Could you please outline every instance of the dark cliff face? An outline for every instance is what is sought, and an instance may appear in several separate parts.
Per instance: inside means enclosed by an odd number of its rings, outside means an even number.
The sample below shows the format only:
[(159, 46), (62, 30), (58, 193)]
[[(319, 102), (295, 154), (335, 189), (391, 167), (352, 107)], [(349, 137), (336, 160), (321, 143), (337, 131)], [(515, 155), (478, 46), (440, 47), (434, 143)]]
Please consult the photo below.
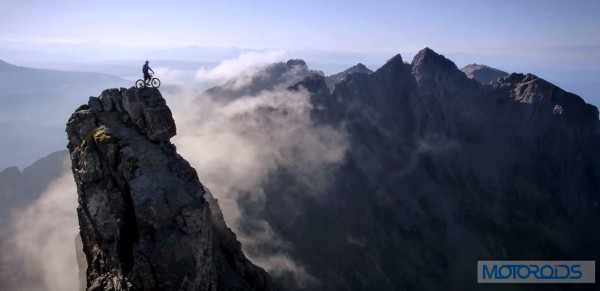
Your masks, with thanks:
[(91, 97), (89, 103), (78, 108), (68, 121), (67, 129), (73, 174), (77, 185), (79, 206), (77, 210), (83, 247), (87, 262), (87, 290), (273, 290), (271, 279), (264, 271), (246, 259), (235, 236), (225, 224), (215, 201), (207, 195), (194, 170), (177, 152), (169, 140), (176, 132), (170, 109), (157, 89), (133, 89), (106, 89), (99, 98)]
[[(561, 89), (534, 75), (511, 74), (490, 85), (483, 85), (469, 78), (451, 61), (429, 49), (424, 49), (417, 54), (411, 64), (406, 64), (398, 54), (372, 74), (351, 74), (336, 84), (334, 91), (329, 93), (324, 77), (312, 76), (288, 88), (294, 91), (301, 86), (310, 91), (313, 105), (312, 117), (317, 122), (345, 129), (350, 143), (344, 164), (336, 169), (323, 197), (312, 198), (297, 193), (310, 192), (310, 188), (282, 169), (262, 185), (268, 200), (265, 213), (246, 211), (254, 218), (267, 220), (278, 235), (292, 246), (290, 256), (320, 282), (310, 290), (479, 290), (475, 279), (477, 260), (525, 260), (600, 259), (600, 237), (596, 230), (600, 225), (600, 140), (598, 130), (598, 110), (578, 97)], [(286, 224), (288, 213), (306, 213)], [(540, 286), (520, 285), (515, 290), (538, 290)], [(544, 290), (562, 290), (569, 286), (547, 285)]]

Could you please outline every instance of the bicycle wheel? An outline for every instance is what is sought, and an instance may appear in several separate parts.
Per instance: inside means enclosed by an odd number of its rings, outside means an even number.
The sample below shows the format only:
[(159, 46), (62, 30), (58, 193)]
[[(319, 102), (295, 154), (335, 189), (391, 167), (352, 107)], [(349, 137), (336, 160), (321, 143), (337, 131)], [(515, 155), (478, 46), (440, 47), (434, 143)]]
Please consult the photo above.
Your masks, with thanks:
[(144, 87), (145, 87), (144, 80), (140, 79), (138, 79), (135, 84), (136, 88), (140, 89)]
[(161, 84), (160, 80), (158, 78), (154, 78), (151, 80), (151, 84), (153, 88), (159, 88)]

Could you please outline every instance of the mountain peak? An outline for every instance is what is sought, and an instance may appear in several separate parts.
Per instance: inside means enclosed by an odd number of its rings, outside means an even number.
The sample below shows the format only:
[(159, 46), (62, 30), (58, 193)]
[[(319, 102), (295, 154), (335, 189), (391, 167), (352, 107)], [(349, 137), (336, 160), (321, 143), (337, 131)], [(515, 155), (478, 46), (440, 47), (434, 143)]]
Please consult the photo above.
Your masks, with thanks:
[(466, 69), (473, 70), (487, 68), (492, 68), (488, 66), (483, 64), (471, 63), (473, 64), (469, 64), (464, 67), (463, 70), (468, 70)]
[(399, 64), (403, 64), (404, 62), (401, 55), (400, 54), (396, 54), (391, 58), (387, 60), (385, 65), (383, 66), (390, 65)]
[(307, 90), (312, 94), (319, 94), (327, 91), (328, 86), (327, 85), (326, 78), (322, 74), (314, 73), (309, 75), (299, 82), (293, 85), (288, 87), (288, 91), (289, 90), (297, 91), (300, 87), (304, 87)]
[(384, 74), (393, 74), (401, 72), (406, 71), (408, 65), (404, 63), (404, 62), (401, 55), (400, 54), (396, 54), (391, 58), (387, 60), (385, 64), (378, 69), (377, 72), (389, 72)]
[(288, 67), (292, 67), (296, 66), (307, 67), (307, 65), (305, 61), (301, 59), (290, 59), (284, 64)]
[(266, 272), (246, 259), (234, 234), (226, 225), (222, 217), (212, 213), (219, 213), (218, 205), (212, 205), (206, 190), (199, 180), (194, 168), (178, 154), (169, 140), (176, 133), (171, 111), (157, 89), (149, 88), (141, 90), (123, 88), (106, 90), (99, 98), (91, 97), (89, 103), (78, 108), (67, 123), (68, 145), (73, 173), (77, 187), (79, 205), (77, 209), (81, 237), (88, 265), (86, 285), (95, 290), (275, 290), (272, 281)]
[(508, 73), (491, 67), (486, 65), (473, 63), (468, 65), (461, 69), (468, 77), (477, 81), (480, 83), (485, 84), (498, 80), (500, 78), (508, 75)]
[(444, 86), (452, 84), (456, 82), (469, 81), (465, 74), (461, 72), (453, 62), (442, 55), (437, 53), (430, 48), (426, 47), (416, 54), (411, 64), (412, 68), (412, 73), (416, 81), (425, 90), (431, 90), (430, 86), (445, 84)]
[(329, 76), (325, 77), (325, 81), (327, 85), (330, 89), (333, 89), (334, 85), (347, 78), (351, 75), (354, 74), (369, 74), (373, 72), (373, 71), (368, 68), (363, 64), (362, 63), (358, 63), (358, 64), (351, 67), (347, 69), (342, 72)]
[(433, 50), (427, 47), (417, 53), (414, 57), (412, 61), (412, 66), (418, 66), (422, 64), (431, 63), (439, 64), (450, 67), (456, 67), (453, 62), (448, 59), (442, 55), (437, 53)]
[(301, 59), (291, 59), (285, 62), (277, 62), (257, 68), (261, 73), (254, 73), (250, 75), (250, 79), (235, 77), (229, 80), (222, 86), (215, 86), (205, 91), (204, 94), (209, 94), (215, 96), (220, 96), (221, 99), (232, 100), (242, 95), (254, 95), (265, 90), (271, 90), (281, 85), (287, 87), (295, 84), (311, 74), (315, 72), (309, 69), (305, 61)]
[(344, 71), (344, 72), (351, 73), (366, 73), (368, 74), (374, 72), (371, 70), (363, 64), (361, 63), (359, 63), (354, 66)]

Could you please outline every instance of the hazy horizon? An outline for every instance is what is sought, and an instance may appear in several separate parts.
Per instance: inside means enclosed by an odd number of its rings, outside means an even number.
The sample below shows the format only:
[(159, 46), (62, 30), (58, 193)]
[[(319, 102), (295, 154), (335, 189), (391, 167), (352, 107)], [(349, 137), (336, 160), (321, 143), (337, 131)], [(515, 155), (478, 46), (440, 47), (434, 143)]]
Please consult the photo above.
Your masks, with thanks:
[[(36, 68), (105, 73), (132, 80), (139, 78), (141, 65), (145, 59), (150, 59), (152, 68), (172, 69), (181, 67), (189, 71), (208, 69), (224, 61), (237, 58), (249, 53), (263, 54), (267, 53), (276, 54), (276, 58), (256, 60), (256, 64), (263, 64), (291, 59), (304, 59), (312, 69), (321, 70), (327, 75), (338, 73), (361, 62), (374, 71), (396, 54), (400, 54), (405, 62), (410, 62), (418, 50), (428, 47), (450, 59), (460, 68), (473, 63), (487, 65), (511, 73), (532, 73), (553, 83), (565, 90), (577, 94), (593, 105), (600, 106), (600, 97), (597, 93), (596, 85), (600, 77), (600, 47), (557, 47), (554, 52), (546, 51), (536, 56), (534, 50), (529, 57), (503, 54), (478, 54), (467, 51), (461, 52), (446, 52), (443, 47), (425, 46), (417, 50), (381, 52), (363, 52), (312, 50), (255, 49), (237, 47), (221, 48), (202, 47), (196, 45), (166, 48), (155, 48), (151, 46), (128, 47), (95, 43), (85, 43), (69, 44), (56, 42), (18, 41), (0, 41), (0, 60), (19, 66)], [(127, 67), (128, 74), (123, 74), (120, 70)]]
[[(4, 20), (0, 28), (0, 59), (15, 65), (38, 68), (106, 73), (131, 81), (141, 77), (141, 63), (148, 58), (164, 86), (171, 84), (197, 86), (198, 76), (220, 64), (231, 62), (237, 64), (227, 70), (240, 72), (247, 67), (296, 58), (304, 59), (311, 69), (321, 70), (328, 76), (361, 62), (374, 71), (396, 54), (401, 54), (404, 61), (409, 63), (419, 50), (428, 47), (454, 61), (459, 68), (472, 63), (483, 64), (508, 72), (532, 73), (580, 96), (590, 104), (600, 106), (597, 84), (600, 79), (600, 39), (596, 37), (600, 21), (596, 16), (600, 3), (588, 1), (572, 1), (567, 5), (554, 1), (542, 3), (530, 1), (421, 1), (417, 2), (379, 1), (375, 3), (356, 1), (283, 1), (275, 3), (264, 1), (243, 2), (237, 1), (202, 2), (188, 1), (167, 2), (155, 1), (131, 1), (75, 2), (63, 0), (39, 1), (6, 0), (0, 15)], [(98, 95), (102, 92), (81, 92), (81, 105), (92, 95)], [(220, 75), (211, 79), (213, 85), (217, 85), (232, 74)], [(22, 168), (44, 155), (17, 164)], [(9, 104), (7, 110), (15, 112), (17, 107), (11, 109)]]

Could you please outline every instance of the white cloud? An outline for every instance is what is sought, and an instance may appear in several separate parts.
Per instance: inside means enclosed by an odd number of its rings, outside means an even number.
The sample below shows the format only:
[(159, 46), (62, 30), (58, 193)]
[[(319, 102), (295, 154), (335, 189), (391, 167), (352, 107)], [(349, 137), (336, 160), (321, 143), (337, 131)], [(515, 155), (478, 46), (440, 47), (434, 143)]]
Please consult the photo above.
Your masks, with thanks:
[(159, 78), (163, 84), (180, 84), (186, 80), (188, 74), (192, 74), (194, 73), (189, 73), (185, 71), (168, 67), (158, 67), (153, 69), (155, 73), (154, 76)]
[(269, 92), (265, 91), (255, 96), (246, 96), (229, 103), (219, 103), (206, 94), (187, 106), (183, 106), (185, 110), (175, 113), (178, 129), (178, 135), (172, 139), (179, 151), (197, 170), (201, 179), (219, 200), (227, 223), (233, 227), (240, 216), (236, 201), (243, 194), (251, 193), (253, 199), (259, 201), (265, 197), (259, 186), (269, 174), (283, 166), (295, 167), (299, 174), (309, 177), (321, 176), (321, 172), (327, 169), (327, 165), (338, 163), (343, 159), (347, 145), (344, 132), (327, 126), (314, 124), (310, 118), (311, 102), (307, 91), (292, 92), (283, 90)]
[(246, 52), (233, 59), (227, 59), (223, 61), (218, 65), (211, 69), (202, 68), (196, 72), (196, 80), (200, 82), (216, 82), (221, 83), (228, 80), (234, 79), (234, 86), (238, 87), (247, 84), (251, 77), (261, 71), (261, 65), (280, 61), (284, 54), (284, 51), (268, 50), (261, 52)]

